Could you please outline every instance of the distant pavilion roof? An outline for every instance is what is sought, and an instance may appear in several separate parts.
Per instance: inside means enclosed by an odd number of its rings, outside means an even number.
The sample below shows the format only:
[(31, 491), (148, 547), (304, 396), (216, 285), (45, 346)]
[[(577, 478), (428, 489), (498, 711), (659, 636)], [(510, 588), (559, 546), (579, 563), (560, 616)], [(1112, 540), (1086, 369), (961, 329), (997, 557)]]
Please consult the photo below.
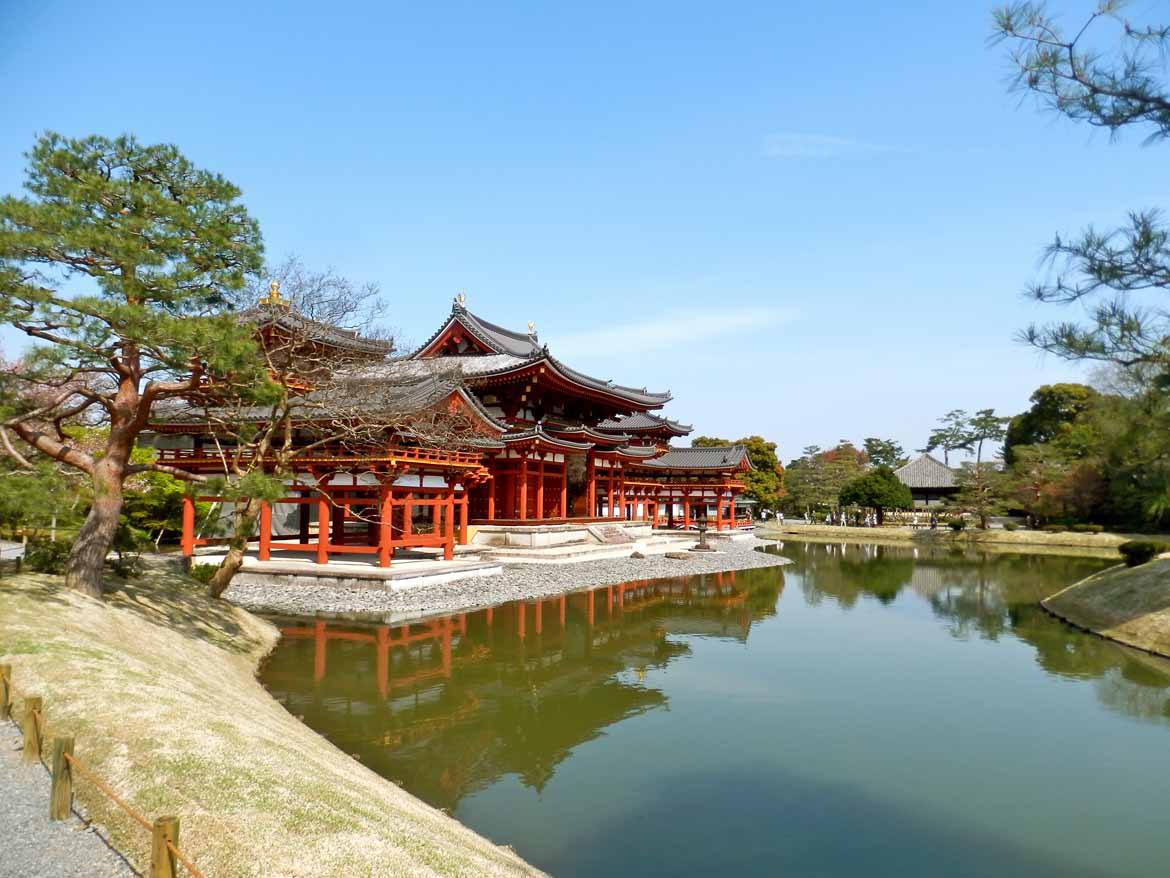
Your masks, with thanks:
[(259, 328), (271, 326), (282, 328), (307, 341), (315, 342), (368, 354), (386, 356), (393, 352), (393, 342), (361, 336), (359, 332), (319, 322), (304, 316), (286, 304), (257, 304), (242, 311), (236, 316), (240, 323), (253, 325)]
[(917, 458), (894, 471), (894, 475), (904, 484), (913, 489), (944, 489), (957, 487), (955, 479), (955, 471), (928, 454), (924, 453)]
[(725, 471), (732, 470), (754, 470), (745, 446), (720, 446), (716, 447), (696, 447), (672, 449), (661, 456), (638, 465), (651, 469), (686, 470), (704, 469)]
[(638, 412), (624, 417), (607, 419), (599, 423), (595, 429), (602, 432), (634, 434), (645, 432), (667, 432), (673, 435), (682, 436), (692, 432), (693, 427), (647, 412)]

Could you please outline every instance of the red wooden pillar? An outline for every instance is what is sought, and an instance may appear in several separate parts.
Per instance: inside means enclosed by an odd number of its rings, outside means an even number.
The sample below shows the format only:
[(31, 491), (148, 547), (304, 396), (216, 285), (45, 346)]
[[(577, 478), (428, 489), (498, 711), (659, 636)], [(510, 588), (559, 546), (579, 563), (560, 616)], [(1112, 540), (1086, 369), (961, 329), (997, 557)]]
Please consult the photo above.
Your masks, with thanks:
[(326, 564), (328, 560), (330, 514), (330, 504), (328, 499), (323, 496), (318, 499), (318, 544), (316, 562), (320, 564)]
[(468, 541), (468, 507), (469, 503), (466, 486), (459, 501), (459, 526), (458, 543), (461, 545), (466, 545)]
[(444, 560), (454, 560), (454, 547), (456, 538), (455, 525), (454, 490), (449, 485), (445, 492), (443, 513), (444, 527)]
[(535, 518), (540, 519), (545, 518), (544, 514), (546, 467), (544, 456), (542, 455), (539, 460), (538, 467)]
[(434, 494), (430, 498), (434, 501), (432, 507), (432, 534), (439, 536), (444, 534), (445, 532), (442, 516), (443, 509), (440, 500), (440, 495)]
[(587, 516), (592, 518), (597, 516), (596, 477), (596, 463), (591, 453), (587, 462)]
[(488, 486), (487, 509), (487, 519), (494, 520), (496, 516), (496, 499), (499, 483), (499, 476), (493, 474)]
[(259, 545), (258, 554), (259, 560), (264, 561), (270, 560), (271, 538), (272, 522), (271, 524), (272, 508), (268, 501), (262, 501), (260, 509), (259, 524)]
[(181, 549), (183, 556), (190, 557), (194, 554), (195, 542), (195, 502), (192, 497), (184, 495), (182, 499), (182, 526)]
[(607, 470), (606, 478), (607, 498), (607, 517), (611, 518), (615, 517), (614, 490), (614, 485), (612, 468)]
[(520, 481), (519, 486), (519, 517), (522, 521), (527, 519), (528, 477), (528, 457), (526, 452), (521, 461), (519, 477)]
[(568, 480), (567, 473), (567, 458), (562, 465), (562, 470), (561, 487), (559, 505), (559, 517), (564, 518), (569, 518), (569, 511), (567, 503)]
[(413, 522), (413, 501), (414, 497), (413, 493), (408, 493), (405, 498), (404, 507), (404, 519), (402, 533), (403, 539), (408, 538), (412, 534)]
[(684, 490), (683, 494), (684, 516), (684, 529), (689, 530), (692, 522), (691, 517), (690, 495), (688, 490)]
[(620, 471), (619, 490), (620, 497), (619, 514), (619, 518), (623, 520), (627, 520), (626, 501), (626, 489), (624, 468)]
[(393, 555), (392, 541), (393, 537), (392, 528), (393, 504), (392, 483), (388, 482), (381, 485), (381, 493), (378, 546), (378, 562), (380, 567), (390, 567)]

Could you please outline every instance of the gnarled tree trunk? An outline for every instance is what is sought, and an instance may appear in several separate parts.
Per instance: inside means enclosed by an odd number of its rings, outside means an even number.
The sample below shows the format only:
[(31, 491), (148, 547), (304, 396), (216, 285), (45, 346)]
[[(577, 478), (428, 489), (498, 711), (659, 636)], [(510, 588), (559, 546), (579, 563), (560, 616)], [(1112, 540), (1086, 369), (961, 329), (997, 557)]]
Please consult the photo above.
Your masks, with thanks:
[(79, 532), (66, 565), (66, 587), (94, 597), (101, 597), (104, 564), (116, 531), (123, 502), (124, 463), (115, 456), (109, 455), (96, 462), (93, 475), (94, 499), (88, 515)]
[(209, 581), (209, 592), (212, 598), (219, 598), (227, 590), (234, 575), (241, 569), (252, 533), (261, 510), (262, 500), (255, 498), (249, 498), (240, 509), (238, 505), (235, 512), (234, 530), (227, 554)]

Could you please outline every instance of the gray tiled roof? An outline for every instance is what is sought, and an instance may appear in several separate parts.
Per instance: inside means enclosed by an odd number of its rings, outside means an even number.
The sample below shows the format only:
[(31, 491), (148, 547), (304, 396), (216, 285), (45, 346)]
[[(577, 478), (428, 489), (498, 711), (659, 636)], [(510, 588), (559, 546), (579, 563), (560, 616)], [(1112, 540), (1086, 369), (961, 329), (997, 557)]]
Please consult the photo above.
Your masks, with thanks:
[[(354, 380), (354, 390), (360, 390), (360, 408), (356, 405), (350, 413), (357, 417), (364, 414), (374, 419), (381, 413), (406, 414), (423, 411), (456, 391), (486, 421), (502, 434), (508, 428), (493, 416), (474, 395), (442, 376), (428, 375), (411, 384), (386, 385), (374, 381)], [(196, 407), (179, 399), (155, 406), (152, 423), (163, 425), (205, 425), (210, 417), (215, 419), (230, 418), (243, 421), (262, 422), (271, 417), (271, 408), (263, 406), (246, 407), (236, 410)], [(295, 419), (299, 414), (306, 422), (321, 417), (345, 417), (347, 413), (344, 403), (340, 408), (322, 404), (329, 394), (338, 393), (337, 387), (326, 391), (311, 392), (303, 397), (291, 399), (290, 406)]]
[(649, 431), (665, 427), (677, 435), (685, 435), (693, 431), (693, 427), (647, 412), (639, 412), (624, 417), (607, 419), (599, 423), (595, 429), (604, 432), (617, 432), (636, 433), (642, 431)]
[(912, 489), (917, 488), (921, 489), (934, 488), (944, 489), (956, 487), (955, 472), (944, 464), (928, 454), (923, 453), (916, 459), (895, 470), (894, 474), (899, 480)]
[(496, 353), (525, 358), (539, 353), (541, 347), (535, 332), (530, 334), (514, 332), (478, 317), (457, 301), (453, 304), (451, 316), (413, 353), (415, 357), (433, 343), (453, 322), (457, 322), (462, 326), (474, 337)]
[(751, 465), (745, 446), (720, 446), (718, 447), (696, 447), (672, 449), (659, 457), (638, 465), (658, 469), (708, 469), (729, 470), (738, 468), (745, 463), (751, 469)]
[(672, 396), (669, 392), (660, 393), (618, 384), (609, 380), (598, 379), (573, 369), (552, 356), (546, 345), (541, 345), (535, 332), (528, 334), (511, 331), (483, 319), (473, 314), (457, 301), (453, 306), (451, 315), (433, 335), (409, 356), (416, 360), (453, 322), (457, 322), (495, 354), (486, 355), (444, 356), (427, 360), (458, 361), (464, 376), (495, 374), (543, 360), (571, 381), (629, 400), (637, 405), (657, 407), (669, 402)]
[(543, 430), (539, 423), (533, 427), (526, 429), (508, 433), (503, 438), (504, 443), (520, 442), (532, 439), (538, 439), (552, 445), (565, 448), (567, 450), (586, 451), (593, 447), (593, 443), (585, 442), (576, 442), (551, 435)]
[(393, 342), (363, 337), (358, 332), (318, 322), (305, 317), (294, 310), (270, 306), (256, 305), (241, 311), (237, 316), (239, 322), (258, 326), (271, 325), (281, 327), (308, 341), (316, 341), (333, 346), (375, 355), (389, 355), (393, 350)]

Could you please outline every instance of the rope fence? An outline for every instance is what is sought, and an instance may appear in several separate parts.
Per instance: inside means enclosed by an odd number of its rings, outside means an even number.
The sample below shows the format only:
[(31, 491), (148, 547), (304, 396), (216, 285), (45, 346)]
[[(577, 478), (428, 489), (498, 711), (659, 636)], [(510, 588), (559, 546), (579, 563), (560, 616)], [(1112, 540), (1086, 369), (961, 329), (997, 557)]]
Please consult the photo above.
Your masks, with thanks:
[[(87, 781), (112, 801), (152, 836), (150, 869), (147, 878), (179, 878), (179, 863), (195, 878), (205, 878), (202, 872), (178, 847), (180, 821), (178, 817), (166, 816), (151, 820), (130, 805), (78, 758), (73, 753), (75, 740), (73, 736), (54, 736), (50, 743), (51, 758), (47, 764), (43, 758), (45, 725), (42, 697), (27, 695), (23, 697), (23, 710), (18, 724), (23, 738), (22, 759), (28, 765), (40, 761), (51, 774), (49, 820), (66, 821), (73, 809), (73, 782), (74, 774)], [(11, 664), (0, 664), (0, 720), (12, 720), (13, 697), (17, 691), (13, 685)]]

